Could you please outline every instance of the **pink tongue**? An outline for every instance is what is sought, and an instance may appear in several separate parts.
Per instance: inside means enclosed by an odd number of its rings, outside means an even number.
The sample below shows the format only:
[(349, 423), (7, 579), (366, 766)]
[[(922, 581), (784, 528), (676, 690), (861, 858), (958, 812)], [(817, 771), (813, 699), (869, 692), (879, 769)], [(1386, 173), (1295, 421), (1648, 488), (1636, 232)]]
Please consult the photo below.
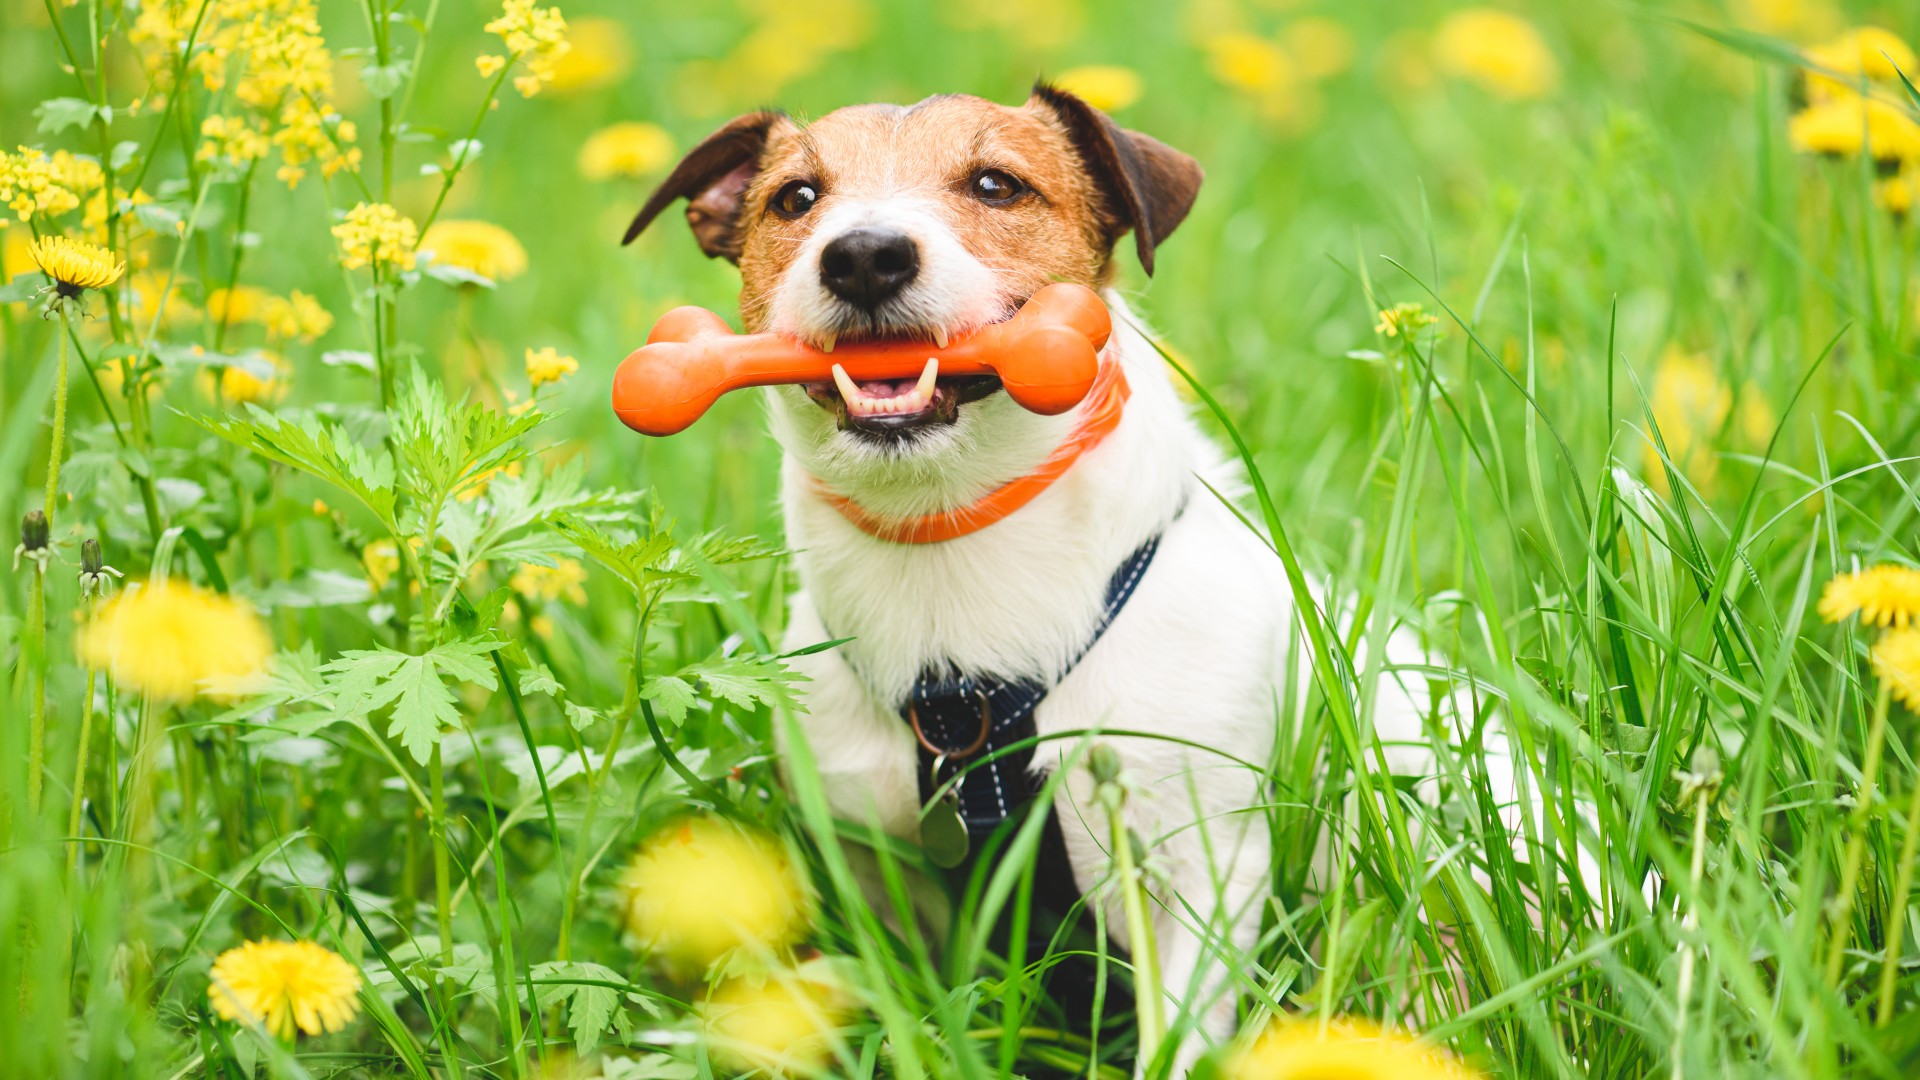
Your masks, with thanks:
[(856, 381), (856, 384), (865, 395), (874, 398), (884, 399), (907, 395), (914, 389), (918, 380), (888, 380)]

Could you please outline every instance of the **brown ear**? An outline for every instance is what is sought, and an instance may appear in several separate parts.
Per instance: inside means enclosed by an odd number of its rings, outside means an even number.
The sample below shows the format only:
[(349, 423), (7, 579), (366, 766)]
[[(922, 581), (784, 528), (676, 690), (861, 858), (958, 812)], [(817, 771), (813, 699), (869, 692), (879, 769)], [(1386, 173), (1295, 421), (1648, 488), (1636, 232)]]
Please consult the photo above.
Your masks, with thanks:
[(740, 116), (726, 123), (690, 152), (647, 200), (626, 231), (622, 244), (629, 244), (669, 205), (682, 197), (688, 199), (686, 218), (703, 251), (710, 257), (724, 257), (736, 263), (741, 252), (737, 226), (744, 195), (754, 175), (773, 126), (785, 119), (784, 113), (758, 112)]
[(1155, 248), (1184, 220), (1196, 197), (1205, 173), (1193, 158), (1143, 134), (1118, 127), (1111, 119), (1076, 96), (1042, 81), (1033, 87), (1032, 97), (1051, 109), (1066, 128), (1088, 169), (1102, 188), (1119, 219), (1110, 239), (1116, 240), (1130, 228), (1134, 231), (1139, 261), (1149, 276), (1153, 273)]

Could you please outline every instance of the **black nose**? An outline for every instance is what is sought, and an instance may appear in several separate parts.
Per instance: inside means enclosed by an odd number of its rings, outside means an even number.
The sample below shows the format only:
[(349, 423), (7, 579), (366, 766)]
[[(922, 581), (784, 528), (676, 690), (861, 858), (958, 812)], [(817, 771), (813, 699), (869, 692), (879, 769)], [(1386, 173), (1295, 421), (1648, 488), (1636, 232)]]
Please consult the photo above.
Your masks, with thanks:
[(916, 277), (919, 266), (917, 246), (911, 238), (899, 231), (869, 228), (852, 229), (832, 240), (820, 255), (821, 282), (836, 296), (863, 309), (872, 310), (897, 293)]

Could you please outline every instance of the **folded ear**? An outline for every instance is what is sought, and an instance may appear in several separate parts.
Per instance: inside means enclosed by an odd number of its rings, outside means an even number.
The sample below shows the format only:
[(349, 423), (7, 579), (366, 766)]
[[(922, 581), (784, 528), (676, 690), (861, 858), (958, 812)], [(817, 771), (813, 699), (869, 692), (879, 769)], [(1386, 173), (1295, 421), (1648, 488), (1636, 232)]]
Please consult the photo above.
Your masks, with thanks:
[(703, 251), (710, 257), (724, 257), (737, 262), (741, 250), (737, 228), (744, 195), (758, 168), (760, 158), (775, 125), (785, 121), (784, 113), (758, 112), (735, 117), (690, 151), (647, 200), (626, 231), (622, 244), (630, 244), (665, 208), (678, 199), (687, 198), (686, 218)]
[(1116, 240), (1130, 228), (1134, 231), (1140, 264), (1150, 276), (1153, 271), (1155, 250), (1185, 218), (1198, 193), (1205, 173), (1193, 158), (1146, 135), (1119, 127), (1107, 115), (1068, 92), (1041, 81), (1032, 88), (1033, 99), (1052, 111), (1069, 134), (1086, 167), (1107, 198), (1116, 220), (1109, 240)]

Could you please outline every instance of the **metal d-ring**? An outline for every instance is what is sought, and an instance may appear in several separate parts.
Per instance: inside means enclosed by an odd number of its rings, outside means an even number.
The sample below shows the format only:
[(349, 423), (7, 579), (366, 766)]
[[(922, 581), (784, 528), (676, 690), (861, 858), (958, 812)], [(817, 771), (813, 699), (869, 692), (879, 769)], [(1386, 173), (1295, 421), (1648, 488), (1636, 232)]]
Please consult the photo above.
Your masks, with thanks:
[(916, 704), (909, 700), (908, 719), (920, 745), (937, 758), (963, 760), (976, 754), (985, 746), (990, 732), (991, 722), (990, 698), (983, 690), (975, 689), (980, 703), (980, 727), (977, 735), (971, 744), (962, 749), (944, 749), (933, 744), (925, 733), (918, 717)]

